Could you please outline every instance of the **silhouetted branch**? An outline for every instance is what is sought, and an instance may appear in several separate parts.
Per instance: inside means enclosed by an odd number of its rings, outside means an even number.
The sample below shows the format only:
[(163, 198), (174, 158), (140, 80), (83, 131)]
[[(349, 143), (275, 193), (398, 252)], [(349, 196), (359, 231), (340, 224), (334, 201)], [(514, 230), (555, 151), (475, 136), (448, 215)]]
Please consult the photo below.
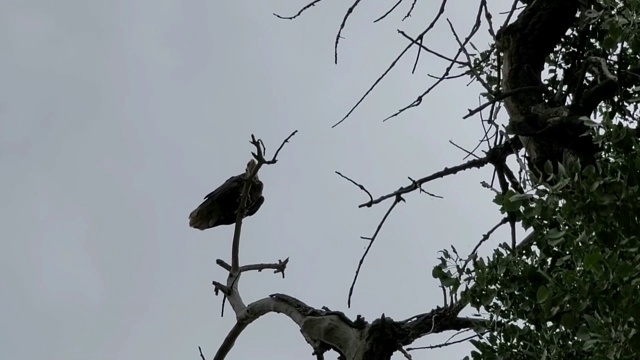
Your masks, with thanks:
[(413, 0), (409, 10), (408, 10), (407, 14), (403, 17), (402, 22), (411, 16), (417, 2), (417, 0)]
[[(456, 54), (452, 60), (446, 68), (442, 76), (433, 84), (426, 90), (421, 94), (410, 104), (402, 108), (393, 114), (385, 118), (383, 121), (386, 121), (390, 119), (398, 116), (404, 112), (412, 108), (417, 107), (422, 103), (423, 98), (439, 85), (449, 74), (458, 58), (467, 44), (479, 29), (481, 22), (482, 7), (480, 7), (476, 17), (476, 21), (469, 34), (461, 45)], [(444, 12), (444, 8), (442, 6), (440, 11)], [(437, 16), (438, 19), (441, 14), (440, 12)]]
[(359, 205), (359, 208), (366, 207), (370, 207), (392, 197), (399, 195), (403, 195), (419, 189), (421, 185), (434, 180), (458, 173), (458, 172), (474, 168), (480, 168), (488, 164), (500, 164), (505, 162), (507, 157), (522, 149), (522, 145), (518, 138), (512, 138), (507, 141), (488, 150), (485, 157), (471, 160), (462, 164), (449, 168), (447, 167), (442, 170), (425, 177), (413, 181), (410, 185), (402, 187), (395, 191), (368, 202)]
[[(216, 293), (221, 290), (225, 296), (223, 299), (221, 315), (223, 317), (225, 302), (228, 299), (236, 315), (246, 307), (243, 302), (237, 289), (238, 283), (241, 273), (239, 262), (239, 245), (242, 227), (242, 222), (247, 210), (247, 200), (252, 181), (255, 177), (262, 166), (266, 164), (269, 165), (276, 163), (278, 154), (284, 146), (297, 132), (297, 130), (291, 133), (281, 144), (270, 161), (265, 158), (266, 147), (261, 139), (257, 139), (252, 133), (251, 138), (251, 143), (257, 150), (251, 153), (257, 162), (254, 166), (248, 166), (245, 175), (246, 180), (243, 185), (235, 222), (231, 256), (232, 260), (226, 285), (225, 286), (215, 281), (213, 283)], [(282, 272), (284, 278), (284, 266)], [(286, 261), (283, 265), (286, 266)]]
[[(289, 261), (288, 257), (284, 260), (280, 260), (276, 263), (265, 263), (245, 265), (239, 267), (239, 272), (241, 273), (249, 271), (256, 271), (260, 272), (267, 269), (273, 269), (275, 273), (282, 273), (282, 278), (286, 277), (284, 272)], [(217, 259), (216, 262), (219, 266), (228, 271), (231, 271), (231, 266), (222, 259)]]
[[(350, 110), (343, 118), (332, 126), (332, 129), (339, 125), (347, 119), (364, 100), (382, 80), (395, 66), (402, 57), (413, 45), (413, 43), (408, 45), (402, 52), (394, 59), (390, 65), (385, 71), (374, 83)], [(435, 17), (425, 30), (422, 31), (415, 39), (419, 39), (425, 36), (435, 25), (444, 12), (446, 6), (447, 0), (442, 0), (440, 8), (438, 12)]]
[(361, 0), (355, 0), (353, 4), (350, 6), (342, 20), (339, 30), (336, 36), (334, 48), (334, 63), (337, 64), (338, 60), (338, 55), (337, 48), (338, 50), (339, 39), (341, 38), (341, 34), (345, 26), (348, 19)]
[(449, 168), (446, 168), (431, 175), (412, 181), (412, 184), (401, 188), (391, 193), (382, 196), (376, 199), (359, 205), (360, 208), (365, 207), (370, 207), (383, 201), (390, 198), (408, 193), (419, 189), (419, 187), (423, 184), (436, 179), (441, 178), (458, 173), (458, 172), (473, 168), (481, 168), (489, 163), (488, 156), (483, 158), (472, 160), (460, 165)]
[(441, 348), (465, 342), (474, 338), (480, 337), (482, 335), (478, 334), (475, 334), (459, 340), (452, 341), (448, 341), (440, 344), (427, 346), (415, 347), (407, 348), (407, 351), (411, 351), (427, 349), (432, 349)]
[(337, 171), (335, 171), (335, 173), (345, 179), (358, 187), (368, 195), (371, 202), (373, 199), (373, 198), (370, 192), (362, 185), (356, 182), (348, 177)]
[(543, 86), (528, 86), (520, 88), (514, 89), (509, 91), (492, 94), (492, 99), (489, 101), (474, 109), (468, 109), (469, 113), (462, 118), (466, 119), (481, 111), (487, 107), (508, 97), (511, 96), (527, 92), (532, 92), (536, 91), (541, 92), (545, 92), (547, 89)]
[(409, 36), (403, 31), (398, 29), (397, 32), (410, 41), (415, 45), (419, 46), (423, 50), (436, 56), (447, 61), (456, 63), (456, 64), (464, 66), (469, 66), (469, 63), (464, 62), (455, 60), (445, 56), (428, 48), (414, 39)]
[[(467, 43), (463, 44), (453, 26), (453, 25), (449, 19), (445, 19), (449, 25), (450, 29), (453, 34), (456, 41), (460, 47), (460, 49), (466, 57), (469, 70), (476, 80), (484, 87), (487, 92), (492, 93), (493, 91), (492, 87), (481, 77), (477, 70), (473, 67), (472, 63), (471, 56), (466, 49), (466, 44)], [(479, 13), (482, 13), (482, 5), (486, 2), (482, 0), (481, 5), (481, 9)]]
[(489, 239), (492, 234), (500, 227), (508, 222), (508, 217), (505, 217), (498, 223), (482, 236), (481, 240), (478, 242), (471, 252), (461, 268), (461, 273), (465, 273), (464, 272), (468, 264), (477, 252), (480, 246)]
[(298, 11), (295, 15), (286, 17), (287, 16), (282, 16), (275, 13), (273, 13), (273, 15), (281, 19), (291, 20), (296, 18), (300, 16), (303, 12), (314, 6), (322, 0), (315, 0), (310, 3), (306, 5)]
[(348, 301), (348, 307), (350, 308), (351, 303), (351, 299), (353, 292), (360, 270), (367, 255), (381, 229), (389, 215), (395, 207), (399, 202), (404, 200), (400, 195), (396, 195), (396, 199), (385, 214), (380, 222), (377, 227), (372, 237), (368, 238), (362, 237), (364, 239), (369, 240), (369, 243), (359, 262), (355, 273), (354, 278), (349, 290)]
[(381, 21), (394, 11), (403, 1), (404, 0), (398, 0), (393, 6), (393, 7), (388, 10), (388, 11), (378, 18), (379, 19), (374, 20), (374, 23)]

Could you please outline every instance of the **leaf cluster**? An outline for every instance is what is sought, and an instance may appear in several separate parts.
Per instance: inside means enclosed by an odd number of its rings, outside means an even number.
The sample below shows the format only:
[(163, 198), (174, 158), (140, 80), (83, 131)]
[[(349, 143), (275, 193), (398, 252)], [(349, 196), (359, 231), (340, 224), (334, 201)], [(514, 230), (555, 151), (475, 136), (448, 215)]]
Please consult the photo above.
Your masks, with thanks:
[(472, 353), (473, 359), (636, 359), (640, 358), (640, 216), (640, 143), (634, 130), (606, 121), (597, 140), (607, 146), (598, 165), (580, 169), (579, 165), (555, 175), (554, 185), (542, 185), (529, 194), (498, 195), (495, 200), (503, 211), (515, 212), (525, 228), (534, 231), (535, 239), (530, 246), (515, 251), (505, 244), (496, 249), (490, 262), (478, 257), (473, 260), (475, 285), (462, 294), (475, 308), (488, 314), (492, 328), (484, 338), (473, 342), (477, 350)]

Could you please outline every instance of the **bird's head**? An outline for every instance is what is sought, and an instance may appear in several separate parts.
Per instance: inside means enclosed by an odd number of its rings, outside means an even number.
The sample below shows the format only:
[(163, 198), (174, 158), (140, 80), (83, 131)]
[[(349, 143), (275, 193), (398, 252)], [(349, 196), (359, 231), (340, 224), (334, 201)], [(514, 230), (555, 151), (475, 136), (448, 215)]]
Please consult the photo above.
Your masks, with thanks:
[[(246, 169), (246, 174), (247, 176), (254, 170), (257, 165), (257, 163), (255, 159), (251, 159), (248, 163)], [(258, 180), (258, 174), (256, 174), (254, 178), (256, 180)]]

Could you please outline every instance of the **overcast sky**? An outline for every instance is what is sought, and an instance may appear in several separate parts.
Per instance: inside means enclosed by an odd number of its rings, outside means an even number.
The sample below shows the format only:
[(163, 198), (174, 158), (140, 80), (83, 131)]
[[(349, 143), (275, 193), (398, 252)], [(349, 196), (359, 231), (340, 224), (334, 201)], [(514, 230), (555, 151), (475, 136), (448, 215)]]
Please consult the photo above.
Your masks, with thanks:
[[(291, 258), (285, 280), (268, 272), (244, 274), (239, 287), (246, 303), (277, 292), (286, 293), (316, 307), (326, 306), (372, 320), (384, 313), (398, 321), (442, 304), (442, 295), (430, 273), (440, 249), (453, 245), (467, 254), (486, 231), (502, 218), (491, 202), (492, 193), (478, 184), (490, 179), (490, 169), (469, 171), (426, 186), (444, 200), (413, 193), (393, 212), (365, 263), (349, 310), (346, 305), (348, 289), (366, 242), (358, 237), (372, 235), (389, 202), (367, 210), (356, 207), (367, 199), (362, 192), (333, 173), (337, 170), (364, 184), (376, 196), (391, 192), (408, 181), (461, 162), (465, 154), (448, 143), (449, 139), (471, 149), (482, 134), (478, 119), (462, 120), (468, 108), (477, 106), (479, 89), (463, 79), (447, 82), (423, 100), (422, 106), (384, 124), (381, 120), (414, 100), (445, 68), (446, 62), (424, 53), (415, 76), (410, 73), (414, 58), (408, 55), (351, 118), (335, 129), (329, 128), (344, 115), (407, 43), (395, 29), (416, 35), (435, 15), (438, 2), (420, 1), (413, 17), (401, 24), (408, 3), (382, 23), (371, 23), (388, 9), (374, 1), (361, 3), (347, 24), (339, 48), (339, 65), (333, 65), (333, 41), (349, 2), (325, 1), (294, 21), (279, 20), (271, 13), (294, 14), (305, 1), (133, 0), (129, 1), (31, 0), (0, 0), (0, 174), (1, 284), (0, 359), (96, 360), (197, 359), (199, 344), (210, 359), (234, 323), (231, 309), (220, 319), (221, 297), (214, 297), (211, 280), (225, 281), (226, 275), (215, 263), (215, 258), (230, 259), (232, 226), (202, 232), (188, 227), (187, 217), (207, 193), (244, 168), (252, 150), (248, 142), (252, 133), (263, 139), (272, 152), (293, 129), (300, 132), (282, 152), (278, 164), (262, 169), (266, 201), (258, 213), (244, 223), (240, 257), (243, 264)], [(272, 314), (260, 319), (242, 334), (227, 359), (312, 359), (311, 350), (288, 317)], [(465, 1), (450, 2), (447, 14), (463, 37), (470, 29), (476, 10)], [(444, 20), (425, 41), (428, 46), (451, 56), (457, 46)], [(462, 358), (470, 350), (469, 344), (413, 353), (415, 359)], [(414, 345), (436, 344), (451, 335), (425, 337)], [(484, 50), (490, 39), (483, 29), (474, 44)], [(508, 10), (510, 0), (491, 5), (495, 12)], [(507, 240), (505, 228), (489, 246)]]

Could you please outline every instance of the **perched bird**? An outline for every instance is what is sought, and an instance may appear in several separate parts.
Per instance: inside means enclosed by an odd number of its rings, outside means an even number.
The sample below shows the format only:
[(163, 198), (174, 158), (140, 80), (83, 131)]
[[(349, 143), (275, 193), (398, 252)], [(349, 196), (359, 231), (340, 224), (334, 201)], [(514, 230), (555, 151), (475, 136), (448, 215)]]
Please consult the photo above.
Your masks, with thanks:
[[(241, 195), (247, 176), (257, 165), (256, 161), (252, 159), (249, 162), (245, 173), (231, 177), (224, 183), (212, 192), (205, 196), (203, 203), (190, 213), (189, 218), (189, 226), (201, 230), (212, 228), (221, 225), (229, 225), (235, 223)], [(263, 184), (258, 178), (257, 173), (251, 183), (246, 203), (246, 213), (245, 217), (255, 214), (264, 202), (264, 197), (262, 196)]]

